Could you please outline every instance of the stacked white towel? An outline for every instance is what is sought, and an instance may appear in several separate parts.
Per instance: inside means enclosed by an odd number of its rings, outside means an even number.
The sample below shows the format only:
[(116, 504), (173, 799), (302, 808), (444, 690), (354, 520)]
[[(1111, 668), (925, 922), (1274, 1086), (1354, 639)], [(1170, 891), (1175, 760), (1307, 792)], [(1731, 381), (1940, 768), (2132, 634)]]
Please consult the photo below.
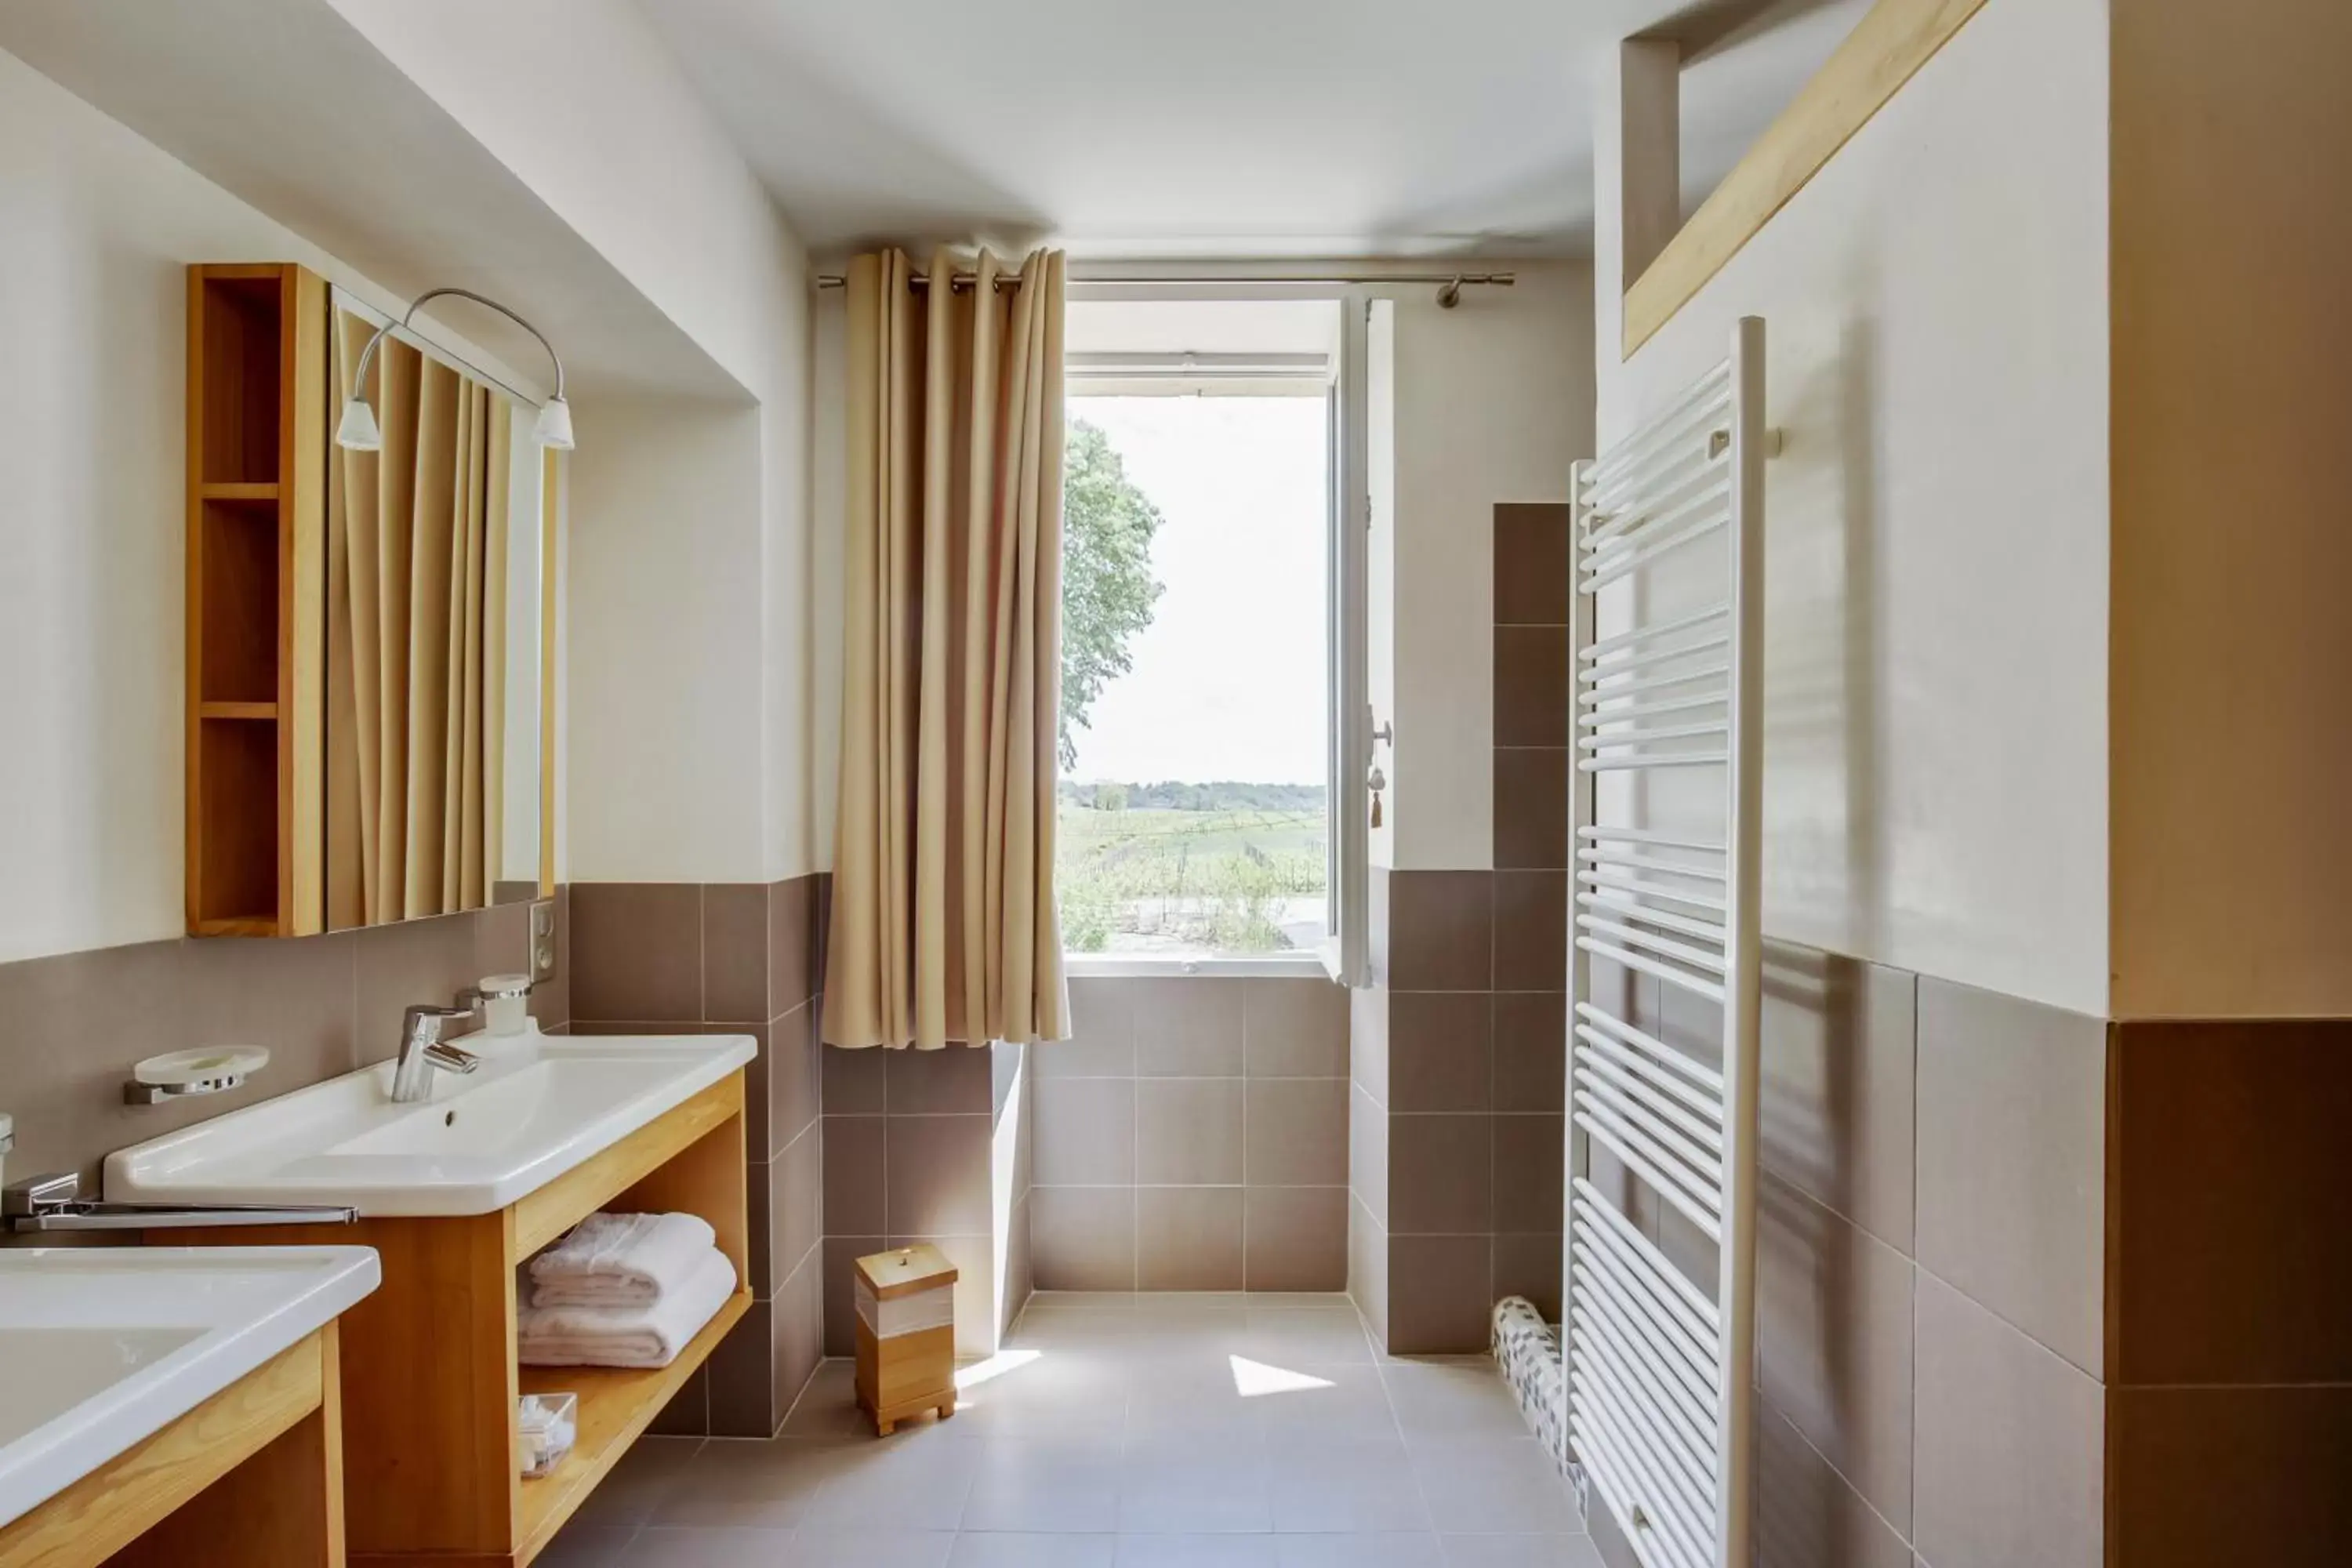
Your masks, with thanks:
[(733, 1264), (718, 1248), (709, 1223), (689, 1214), (593, 1215), (530, 1263), (530, 1299), (518, 1315), (519, 1355), (523, 1363), (538, 1365), (593, 1365), (646, 1368), (667, 1365), (738, 1288)]

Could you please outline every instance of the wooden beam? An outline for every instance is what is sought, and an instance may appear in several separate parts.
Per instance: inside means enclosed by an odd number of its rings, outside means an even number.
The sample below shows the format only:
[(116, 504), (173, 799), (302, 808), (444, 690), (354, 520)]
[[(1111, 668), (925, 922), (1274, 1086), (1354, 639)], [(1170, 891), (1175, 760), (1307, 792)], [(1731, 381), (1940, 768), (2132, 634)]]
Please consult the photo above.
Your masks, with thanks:
[(1986, 0), (1877, 0), (1875, 5), (1626, 293), (1622, 353), (1628, 359), (1692, 299), (1983, 5)]

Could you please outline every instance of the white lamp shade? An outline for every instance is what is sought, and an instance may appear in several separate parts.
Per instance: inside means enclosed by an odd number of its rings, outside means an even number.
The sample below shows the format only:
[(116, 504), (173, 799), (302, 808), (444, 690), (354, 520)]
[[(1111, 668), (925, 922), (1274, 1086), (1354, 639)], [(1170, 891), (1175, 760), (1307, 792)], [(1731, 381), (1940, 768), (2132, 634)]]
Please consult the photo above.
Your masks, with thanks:
[(347, 449), (373, 451), (381, 450), (382, 441), (380, 430), (370, 405), (363, 398), (352, 397), (345, 403), (336, 436), (337, 445)]
[(533, 435), (540, 445), (559, 450), (571, 450), (574, 445), (572, 424), (568, 404), (562, 397), (551, 397), (541, 405)]

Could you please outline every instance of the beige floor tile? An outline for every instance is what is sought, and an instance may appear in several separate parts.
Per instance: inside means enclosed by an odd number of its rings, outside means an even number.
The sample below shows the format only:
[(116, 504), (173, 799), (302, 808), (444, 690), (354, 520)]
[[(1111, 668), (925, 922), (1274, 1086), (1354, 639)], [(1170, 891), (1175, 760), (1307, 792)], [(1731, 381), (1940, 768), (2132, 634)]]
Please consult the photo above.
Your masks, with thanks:
[[(1278, 1568), (1444, 1568), (1445, 1559), (1437, 1536), (1423, 1533), (1339, 1533), (1278, 1536)], [(1522, 1568), (1554, 1568), (1548, 1560), (1528, 1558)]]
[(1115, 1568), (1279, 1568), (1276, 1539), (1264, 1535), (1227, 1534), (1130, 1535), (1118, 1537)]
[(1528, 1568), (1536, 1563), (1547, 1568), (1604, 1568), (1604, 1561), (1593, 1542), (1583, 1534), (1515, 1534), (1487, 1533), (1448, 1535), (1443, 1541), (1448, 1568)]
[(640, 1532), (625, 1559), (634, 1568), (777, 1568), (785, 1563), (793, 1538), (791, 1531), (762, 1529), (652, 1526)]
[(1433, 1523), (1441, 1532), (1482, 1533), (1573, 1533), (1580, 1525), (1572, 1497), (1554, 1461), (1533, 1438), (1523, 1436), (1510, 1439), (1469, 1438), (1427, 1443), (1411, 1448), (1411, 1462)]
[(960, 1534), (949, 1561), (950, 1568), (1113, 1568), (1118, 1538), (1112, 1535), (985, 1533)]
[(793, 1536), (775, 1568), (945, 1568), (957, 1538), (952, 1531), (927, 1531), (885, 1528), (824, 1529), (804, 1524)]

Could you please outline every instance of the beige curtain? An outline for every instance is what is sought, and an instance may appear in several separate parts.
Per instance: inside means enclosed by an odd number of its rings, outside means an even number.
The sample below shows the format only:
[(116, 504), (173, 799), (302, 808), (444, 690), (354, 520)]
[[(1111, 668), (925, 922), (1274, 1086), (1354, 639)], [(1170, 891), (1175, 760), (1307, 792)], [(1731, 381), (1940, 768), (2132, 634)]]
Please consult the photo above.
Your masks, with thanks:
[[(1053, 886), (1056, 718), (1059, 710), (1065, 264), (1059, 252), (1033, 253), (1008, 288), (994, 257), (933, 256), (928, 290), (911, 289), (909, 258), (893, 251), (861, 258), (849, 268), (845, 684), (838, 823), (824, 1035), (834, 1045), (901, 1047), (1064, 1038), (1067, 1008)], [(968, 289), (946, 286), (959, 269), (978, 275)]]
[[(485, 384), (387, 337), (370, 365), (382, 451), (335, 450), (330, 471), (328, 650), (328, 904), (331, 927), (351, 927), (486, 907), (495, 869), (496, 763), (502, 660), (511, 424), (507, 404)], [(338, 313), (334, 384), (346, 387), (373, 324)]]

